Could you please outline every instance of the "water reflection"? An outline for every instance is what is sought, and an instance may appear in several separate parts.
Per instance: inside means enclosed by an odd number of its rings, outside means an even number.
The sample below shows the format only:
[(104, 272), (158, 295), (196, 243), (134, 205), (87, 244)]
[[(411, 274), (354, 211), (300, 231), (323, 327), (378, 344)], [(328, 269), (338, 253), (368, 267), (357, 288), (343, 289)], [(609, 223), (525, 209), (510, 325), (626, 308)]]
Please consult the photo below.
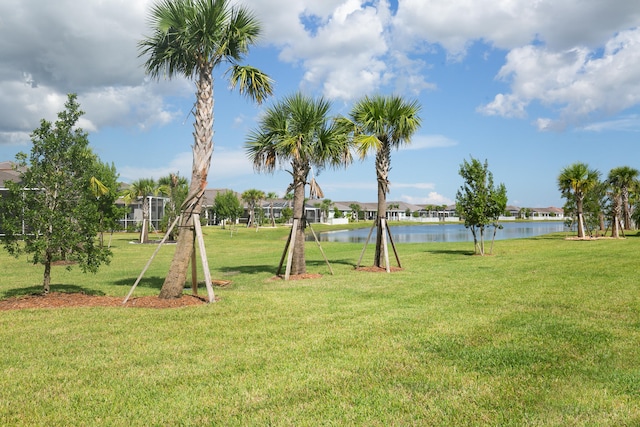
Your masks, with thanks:
[[(436, 224), (432, 225), (413, 225), (391, 226), (390, 229), (395, 243), (455, 242), (474, 241), (470, 230), (466, 228), (461, 224)], [(551, 233), (565, 231), (563, 221), (508, 223), (503, 223), (503, 229), (497, 230), (496, 240), (500, 240), (531, 237)], [(318, 237), (320, 241), (335, 242), (349, 242), (356, 243), (365, 242), (371, 228), (363, 228), (351, 230), (343, 230), (319, 233)], [(485, 237), (487, 241), (492, 239), (493, 230), (491, 227)], [(374, 242), (376, 232), (374, 228), (370, 242)], [(313, 236), (309, 236), (307, 240), (312, 240)]]

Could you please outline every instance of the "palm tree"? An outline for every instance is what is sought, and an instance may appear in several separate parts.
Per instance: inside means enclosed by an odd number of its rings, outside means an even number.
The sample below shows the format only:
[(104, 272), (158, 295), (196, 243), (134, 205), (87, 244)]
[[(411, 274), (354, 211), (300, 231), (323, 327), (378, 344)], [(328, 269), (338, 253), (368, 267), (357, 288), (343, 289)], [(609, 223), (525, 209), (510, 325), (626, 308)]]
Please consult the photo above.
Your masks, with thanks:
[(194, 244), (193, 215), (200, 212), (213, 150), (213, 70), (222, 63), (230, 64), (228, 74), (232, 88), (238, 86), (241, 93), (260, 103), (272, 93), (272, 80), (256, 68), (240, 65), (251, 45), (255, 44), (260, 33), (260, 24), (250, 11), (244, 7), (234, 6), (227, 0), (160, 0), (152, 8), (149, 17), (152, 34), (139, 42), (140, 56), (147, 57), (144, 66), (147, 73), (153, 78), (182, 76), (195, 80), (197, 91), (195, 113), (192, 176), (188, 195), (182, 206), (181, 230), (172, 262), (159, 296), (163, 298), (176, 298), (182, 295), (188, 267)]
[(377, 95), (372, 97), (366, 96), (355, 104), (350, 114), (350, 122), (354, 130), (354, 141), (361, 158), (365, 158), (370, 151), (376, 152), (375, 165), (378, 185), (377, 222), (377, 233), (374, 263), (375, 267), (382, 267), (382, 249), (383, 229), (381, 219), (386, 219), (386, 196), (389, 191), (390, 183), (388, 179), (390, 168), (391, 149), (398, 149), (401, 145), (410, 143), (411, 138), (421, 125), (421, 119), (418, 115), (421, 107), (417, 101), (406, 101), (401, 97), (392, 95), (388, 96)]
[[(168, 197), (169, 199), (164, 209), (163, 224), (169, 227), (179, 215), (179, 209), (187, 196), (189, 189), (189, 181), (184, 177), (179, 176), (179, 174), (170, 173), (169, 175), (159, 178), (158, 183), (158, 192)], [(169, 240), (175, 240), (175, 236), (179, 233), (175, 227), (168, 236)]]
[(263, 191), (255, 189), (250, 189), (243, 192), (241, 196), (242, 200), (248, 205), (249, 217), (247, 224), (247, 228), (255, 224), (257, 228), (257, 222), (255, 218), (255, 211), (256, 205), (260, 203), (265, 197), (265, 193)]
[(590, 169), (587, 164), (578, 162), (563, 168), (558, 178), (558, 188), (566, 199), (571, 199), (575, 202), (576, 212), (578, 220), (578, 237), (581, 238), (585, 237), (585, 231), (583, 213), (583, 201), (588, 192), (595, 188), (599, 182), (600, 172), (595, 169)]
[(297, 222), (299, 228), (295, 234), (292, 250), (291, 274), (304, 274), (306, 270), (304, 248), (304, 236), (305, 220), (304, 213), (305, 189), (310, 171), (314, 168), (319, 172), (327, 165), (335, 167), (347, 165), (351, 161), (350, 146), (346, 133), (328, 116), (332, 104), (322, 98), (314, 99), (298, 93), (285, 98), (268, 109), (262, 117), (258, 129), (251, 132), (247, 139), (246, 146), (247, 153), (257, 171), (273, 172), (278, 164), (290, 163), (291, 168), (293, 196), (293, 217)]
[(620, 194), (620, 202), (622, 210), (622, 219), (625, 229), (631, 229), (631, 220), (629, 200), (629, 195), (630, 189), (634, 187), (634, 185), (637, 180), (640, 173), (637, 169), (626, 166), (613, 168), (610, 172), (608, 178), (609, 184), (613, 187), (615, 187)]
[(266, 200), (270, 201), (269, 202), (270, 212), (272, 227), (275, 227), (275, 221), (273, 209), (273, 201), (278, 197), (276, 193), (274, 192), (268, 192), (266, 195)]
[(140, 243), (147, 243), (149, 240), (148, 236), (150, 221), (150, 197), (157, 195), (159, 191), (157, 183), (152, 178), (141, 178), (131, 183), (131, 185), (124, 191), (123, 196), (125, 203), (127, 204), (134, 200), (141, 198), (143, 202), (142, 212), (143, 216), (142, 226), (140, 234)]

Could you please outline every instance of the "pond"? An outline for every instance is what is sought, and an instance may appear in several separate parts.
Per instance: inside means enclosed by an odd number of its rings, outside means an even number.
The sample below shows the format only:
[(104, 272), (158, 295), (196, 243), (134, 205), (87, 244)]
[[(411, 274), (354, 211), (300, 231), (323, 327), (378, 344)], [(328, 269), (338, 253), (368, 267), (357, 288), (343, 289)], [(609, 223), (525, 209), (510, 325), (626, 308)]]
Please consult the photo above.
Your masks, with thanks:
[[(455, 242), (474, 241), (471, 231), (458, 223), (447, 223), (443, 224), (389, 226), (395, 243)], [(496, 240), (500, 240), (532, 237), (566, 230), (565, 226), (563, 221), (542, 221), (538, 222), (517, 222), (503, 223), (503, 229), (499, 229), (496, 234)], [(358, 229), (334, 231), (319, 233), (317, 238), (321, 241), (334, 242), (350, 242), (354, 243), (365, 242), (370, 231), (370, 227)], [(491, 241), (493, 231), (490, 227), (484, 241)], [(374, 228), (370, 242), (375, 244), (376, 231)], [(313, 240), (313, 236), (308, 236), (307, 240)]]

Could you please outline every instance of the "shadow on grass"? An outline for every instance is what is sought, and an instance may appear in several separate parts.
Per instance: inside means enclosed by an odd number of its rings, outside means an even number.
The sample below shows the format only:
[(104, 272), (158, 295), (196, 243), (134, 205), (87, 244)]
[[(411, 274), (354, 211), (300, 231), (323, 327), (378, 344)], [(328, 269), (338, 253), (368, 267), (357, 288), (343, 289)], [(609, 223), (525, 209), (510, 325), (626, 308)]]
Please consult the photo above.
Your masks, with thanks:
[[(330, 259), (329, 262), (330, 265), (344, 265), (349, 266), (354, 268), (356, 267), (356, 263), (354, 260), (350, 259), (349, 260), (343, 259), (334, 260), (336, 259)], [(321, 267), (324, 266), (326, 267), (326, 262), (323, 260), (315, 260), (311, 261), (307, 260), (306, 262), (307, 266)]]
[[(98, 290), (81, 287), (82, 286), (63, 284), (52, 284), (50, 287), (50, 292), (71, 293), (82, 293), (87, 295), (98, 296), (107, 295), (103, 292)], [(19, 297), (28, 295), (43, 294), (43, 285), (38, 285), (34, 286), (10, 289), (0, 294), (0, 299), (5, 299), (13, 297)]]
[[(241, 274), (249, 274), (270, 273), (275, 274), (278, 268), (278, 264), (271, 265), (232, 266), (222, 267), (218, 269), (222, 275), (226, 277)], [(217, 276), (216, 271), (212, 271), (212, 276)]]
[(435, 254), (439, 254), (455, 256), (473, 256), (475, 255), (474, 251), (470, 250), (461, 250), (455, 249), (457, 250), (449, 249), (433, 249), (424, 251), (430, 253)]
[[(138, 284), (137, 287), (141, 287), (155, 289), (160, 290), (163, 284), (165, 279), (164, 277), (153, 276), (151, 277), (143, 277)], [(114, 285), (121, 286), (125, 286), (132, 287), (138, 277), (131, 277), (133, 278), (122, 279), (112, 282)]]

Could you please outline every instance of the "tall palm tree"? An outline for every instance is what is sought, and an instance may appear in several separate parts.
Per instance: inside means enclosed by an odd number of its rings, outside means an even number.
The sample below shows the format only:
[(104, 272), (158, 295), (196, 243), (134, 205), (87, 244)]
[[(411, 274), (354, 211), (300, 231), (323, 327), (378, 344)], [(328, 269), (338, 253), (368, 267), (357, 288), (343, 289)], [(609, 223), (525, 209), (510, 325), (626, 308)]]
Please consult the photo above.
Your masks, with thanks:
[(622, 218), (625, 229), (631, 229), (631, 220), (629, 198), (630, 189), (633, 188), (638, 179), (640, 173), (637, 169), (626, 166), (613, 168), (609, 173), (608, 180), (611, 186), (616, 188), (620, 194), (620, 202), (622, 210)]
[(123, 193), (123, 197), (126, 204), (131, 203), (131, 201), (141, 198), (143, 203), (142, 210), (143, 218), (140, 236), (140, 243), (147, 243), (149, 240), (148, 236), (150, 221), (150, 202), (149, 198), (157, 195), (159, 191), (157, 183), (152, 178), (140, 178), (132, 183)]
[(578, 219), (578, 238), (585, 237), (585, 231), (583, 213), (583, 201), (588, 192), (595, 188), (599, 184), (600, 172), (595, 169), (590, 169), (588, 165), (583, 163), (578, 162), (563, 168), (558, 178), (558, 188), (566, 199), (572, 199), (575, 203), (577, 219)]
[(257, 225), (255, 214), (255, 209), (258, 204), (265, 198), (265, 194), (263, 191), (255, 189), (251, 189), (244, 191), (241, 195), (242, 200), (248, 205), (249, 217), (247, 223), (247, 227), (251, 227), (253, 225)]
[(181, 296), (186, 278), (188, 264), (193, 250), (194, 235), (192, 215), (200, 212), (213, 150), (213, 70), (223, 63), (231, 65), (227, 73), (232, 87), (238, 86), (241, 93), (260, 103), (272, 93), (272, 80), (256, 68), (240, 65), (251, 45), (255, 44), (260, 33), (260, 24), (250, 11), (244, 7), (234, 6), (227, 0), (159, 0), (152, 8), (149, 17), (152, 34), (139, 42), (140, 56), (147, 58), (144, 66), (147, 73), (154, 78), (182, 76), (195, 80), (197, 92), (196, 96), (192, 174), (188, 196), (180, 209), (183, 213), (180, 233), (172, 262), (159, 296), (163, 298), (176, 298)]
[(354, 130), (354, 142), (361, 158), (365, 158), (371, 150), (376, 153), (375, 163), (378, 186), (377, 220), (377, 233), (374, 263), (375, 267), (382, 267), (382, 243), (383, 233), (381, 219), (386, 218), (386, 196), (389, 191), (390, 182), (388, 178), (390, 169), (391, 149), (398, 149), (401, 145), (410, 143), (411, 138), (421, 125), (419, 114), (421, 107), (417, 101), (408, 101), (399, 96), (392, 95), (388, 96), (377, 95), (372, 97), (366, 96), (354, 105), (350, 114), (350, 120)]
[(304, 274), (306, 270), (304, 247), (304, 232), (305, 222), (304, 213), (305, 187), (309, 184), (308, 177), (312, 168), (319, 172), (328, 165), (333, 167), (344, 166), (351, 162), (350, 144), (346, 134), (338, 124), (329, 117), (330, 103), (322, 98), (316, 99), (296, 93), (268, 108), (260, 121), (258, 129), (251, 132), (246, 141), (247, 153), (257, 171), (273, 172), (278, 164), (290, 164), (291, 168), (293, 196), (293, 218), (298, 221), (299, 226), (292, 244), (293, 256), (291, 264), (291, 274)]

